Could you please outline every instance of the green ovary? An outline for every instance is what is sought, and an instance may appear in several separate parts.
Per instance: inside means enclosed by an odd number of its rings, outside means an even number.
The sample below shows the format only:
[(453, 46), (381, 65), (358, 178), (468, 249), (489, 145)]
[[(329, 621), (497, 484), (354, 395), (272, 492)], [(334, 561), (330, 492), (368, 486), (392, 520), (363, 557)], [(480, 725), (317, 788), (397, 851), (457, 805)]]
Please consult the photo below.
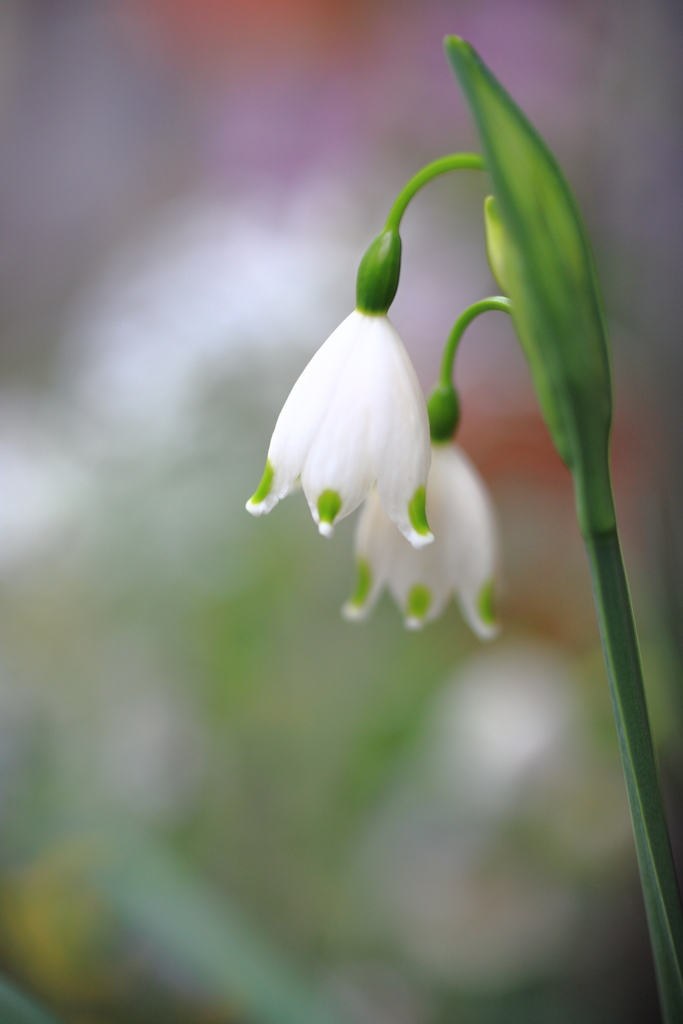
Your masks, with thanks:
[(358, 573), (355, 591), (349, 600), (349, 604), (356, 608), (360, 608), (365, 604), (371, 588), (372, 580), (372, 575), (369, 563), (365, 558), (358, 559), (357, 568)]
[(483, 622), (487, 625), (494, 626), (496, 622), (494, 584), (494, 580), (488, 580), (480, 590), (477, 602), (477, 610)]
[(274, 470), (270, 460), (267, 460), (263, 475), (259, 485), (256, 491), (250, 500), (252, 504), (256, 505), (264, 501), (270, 492), (272, 487), (274, 476)]
[(426, 492), (424, 486), (419, 486), (408, 506), (409, 519), (411, 524), (417, 533), (422, 536), (426, 536), (431, 532), (427, 521), (425, 504), (426, 500)]
[(320, 522), (333, 524), (336, 517), (341, 509), (342, 503), (341, 497), (337, 492), (327, 489), (318, 498), (317, 506)]
[(430, 590), (423, 585), (418, 584), (413, 586), (408, 594), (407, 603), (407, 615), (411, 618), (422, 620), (426, 616), (432, 603), (432, 596)]

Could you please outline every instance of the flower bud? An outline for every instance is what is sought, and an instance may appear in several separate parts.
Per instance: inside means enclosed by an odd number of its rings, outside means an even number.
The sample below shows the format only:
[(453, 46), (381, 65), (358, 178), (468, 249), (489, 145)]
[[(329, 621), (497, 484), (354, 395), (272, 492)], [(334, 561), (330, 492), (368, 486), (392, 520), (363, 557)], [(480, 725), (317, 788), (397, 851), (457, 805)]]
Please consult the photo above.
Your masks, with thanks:
[(388, 310), (396, 294), (399, 280), (401, 255), (401, 240), (397, 230), (385, 230), (372, 242), (362, 259), (359, 267), (357, 279), (357, 309), (363, 313), (373, 315), (384, 315)]
[(503, 224), (500, 218), (494, 196), (490, 195), (484, 200), (484, 214), (486, 237), (486, 248), (488, 260), (493, 277), (504, 295), (509, 295), (509, 290), (505, 285), (506, 276), (505, 261), (508, 254), (506, 250), (504, 230)]
[(615, 514), (609, 472), (609, 440), (612, 417), (612, 385), (608, 339), (592, 251), (578, 207), (568, 184), (553, 155), (518, 107), (469, 45), (457, 37), (448, 37), (444, 46), (471, 109), (480, 138), (496, 204), (488, 206), (489, 254), (494, 272), (510, 299), (515, 329), (529, 363), (541, 409), (558, 451), (573, 475), (580, 529), (584, 535), (605, 533), (615, 528)]

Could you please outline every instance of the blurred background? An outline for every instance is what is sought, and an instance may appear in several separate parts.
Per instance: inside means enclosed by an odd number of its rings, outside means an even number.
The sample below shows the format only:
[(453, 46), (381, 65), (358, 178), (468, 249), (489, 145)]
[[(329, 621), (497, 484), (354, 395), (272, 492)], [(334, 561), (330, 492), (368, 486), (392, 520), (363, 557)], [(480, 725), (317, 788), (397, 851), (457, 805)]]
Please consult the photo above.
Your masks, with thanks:
[[(614, 453), (616, 493), (676, 851), (683, 851), (682, 667), (683, 539), (680, 270), (683, 258), (683, 22), (675, 0), (423, 0), (419, 4), (384, 0), (2, 0), (0, 7), (0, 966), (5, 975), (70, 1024), (512, 1024), (658, 1021), (653, 975), (622, 777), (585, 561), (574, 519), (570, 484), (537, 411), (526, 368), (506, 318), (491, 313), (468, 330), (456, 368), (465, 413), (459, 438), (492, 489), (503, 535), (502, 633), (488, 646), (471, 637), (454, 606), (421, 634), (407, 634), (388, 597), (362, 627), (343, 622), (338, 611), (353, 585), (353, 516), (327, 542), (318, 536), (300, 493), (258, 522), (245, 513), (280, 405), (311, 354), (354, 305), (355, 267), (402, 185), (424, 162), (478, 144), (442, 50), (442, 36), (455, 32), (472, 42), (554, 149), (577, 195), (595, 247), (613, 343), (617, 401)], [(430, 183), (405, 216), (403, 282), (391, 313), (427, 390), (434, 381), (447, 330), (463, 307), (495, 290), (482, 245), (483, 176), (465, 172)]]

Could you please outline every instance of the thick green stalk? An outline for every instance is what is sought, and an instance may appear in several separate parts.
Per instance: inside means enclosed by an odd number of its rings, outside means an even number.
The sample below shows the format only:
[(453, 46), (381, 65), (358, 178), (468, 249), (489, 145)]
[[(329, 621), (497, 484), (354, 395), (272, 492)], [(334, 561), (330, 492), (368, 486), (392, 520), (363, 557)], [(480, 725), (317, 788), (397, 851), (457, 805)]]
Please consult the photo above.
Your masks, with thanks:
[(590, 562), (594, 593), (631, 812), (664, 1021), (668, 1024), (679, 1024), (683, 1019), (683, 923), (680, 900), (648, 717), (637, 637), (617, 528), (604, 533), (587, 533), (584, 537)]
[(480, 155), (472, 153), (460, 153), (445, 156), (436, 160), (422, 168), (405, 186), (399, 194), (390, 211), (385, 226), (385, 231), (398, 231), (402, 217), (408, 204), (419, 189), (435, 177), (443, 173), (460, 169), (485, 170), (484, 160)]
[(557, 161), (522, 111), (468, 43), (453, 35), (445, 40), (447, 54), (471, 109), (482, 144), (494, 198), (487, 203), (488, 248), (494, 271), (511, 300), (515, 328), (531, 369), (540, 406), (558, 452), (573, 474), (578, 522), (587, 545), (634, 830), (664, 1016), (667, 1024), (683, 1023), (683, 919), (648, 720), (635, 628), (619, 544), (608, 464), (613, 401), (609, 344), (593, 255), (578, 206)]

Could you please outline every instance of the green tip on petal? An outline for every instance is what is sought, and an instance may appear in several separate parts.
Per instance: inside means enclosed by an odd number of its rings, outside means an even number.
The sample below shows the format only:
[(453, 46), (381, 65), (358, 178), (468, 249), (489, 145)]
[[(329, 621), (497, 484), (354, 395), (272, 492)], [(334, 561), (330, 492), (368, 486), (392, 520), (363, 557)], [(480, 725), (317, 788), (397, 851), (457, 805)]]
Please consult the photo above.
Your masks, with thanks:
[(332, 527), (335, 519), (341, 509), (342, 503), (340, 495), (335, 491), (329, 489), (322, 492), (318, 499), (317, 506), (319, 521), (319, 532), (325, 536), (331, 536), (333, 531)]
[(358, 574), (356, 588), (353, 595), (350, 599), (350, 603), (358, 607), (362, 606), (365, 602), (370, 591), (372, 580), (372, 575), (370, 565), (366, 558), (360, 558), (357, 566)]
[(488, 580), (484, 585), (480, 591), (477, 602), (477, 610), (480, 617), (484, 624), (490, 627), (494, 627), (498, 624), (495, 609), (495, 588), (493, 580)]
[(359, 617), (370, 593), (372, 582), (372, 572), (368, 560), (364, 558), (360, 558), (357, 563), (357, 580), (355, 589), (352, 595), (344, 606), (343, 611), (346, 617), (351, 618)]
[(415, 584), (411, 589), (408, 595), (406, 607), (406, 618), (405, 623), (408, 628), (418, 628), (422, 625), (432, 603), (432, 596), (430, 591), (426, 586), (419, 584)]
[(409, 519), (412, 526), (416, 533), (421, 537), (427, 537), (431, 534), (426, 515), (426, 490), (424, 486), (420, 486), (416, 490), (412, 499), (409, 503), (408, 508)]
[(272, 487), (274, 476), (274, 470), (270, 460), (267, 460), (263, 475), (259, 485), (256, 491), (249, 501), (250, 505), (257, 505), (264, 501), (270, 492)]

